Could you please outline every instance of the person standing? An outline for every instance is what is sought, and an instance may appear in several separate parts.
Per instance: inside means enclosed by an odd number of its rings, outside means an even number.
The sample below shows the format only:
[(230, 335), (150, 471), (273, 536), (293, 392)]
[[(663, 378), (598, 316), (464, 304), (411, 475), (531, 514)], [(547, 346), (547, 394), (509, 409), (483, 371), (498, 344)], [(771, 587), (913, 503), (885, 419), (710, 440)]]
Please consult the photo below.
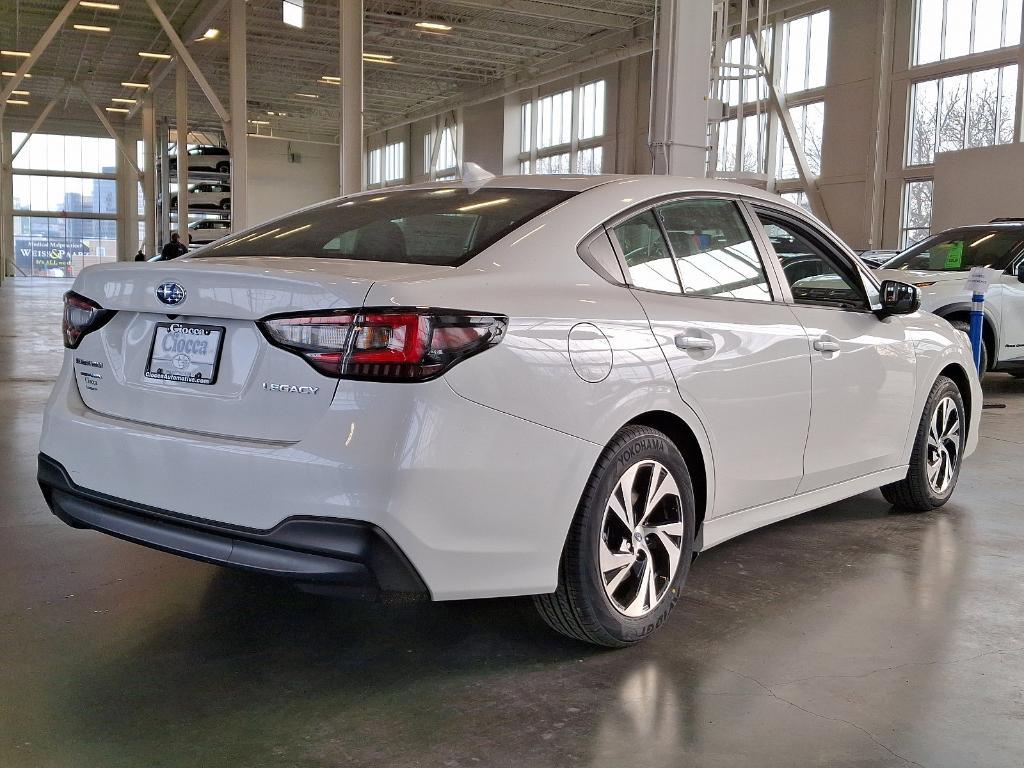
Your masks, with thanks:
[(161, 260), (170, 260), (175, 259), (188, 252), (187, 247), (182, 244), (178, 232), (172, 233), (170, 241), (164, 246), (161, 252)]

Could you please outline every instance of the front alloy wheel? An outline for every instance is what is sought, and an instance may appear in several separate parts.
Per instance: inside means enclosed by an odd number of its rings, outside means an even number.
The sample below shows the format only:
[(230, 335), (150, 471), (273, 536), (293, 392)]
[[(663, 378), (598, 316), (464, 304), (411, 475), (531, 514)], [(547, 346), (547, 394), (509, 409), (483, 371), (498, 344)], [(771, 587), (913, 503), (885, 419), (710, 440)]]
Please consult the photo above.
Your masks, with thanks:
[(589, 643), (620, 648), (638, 642), (662, 624), (674, 607), (692, 559), (694, 535), (694, 497), (688, 468), (678, 449), (664, 433), (644, 425), (630, 425), (620, 430), (603, 452), (584, 491), (563, 550), (557, 590), (552, 594), (535, 596), (535, 604), (547, 624), (563, 634)]
[(924, 409), (911, 456), (907, 475), (903, 480), (882, 487), (883, 496), (896, 507), (912, 511), (927, 511), (942, 506), (950, 497), (957, 483), (966, 439), (967, 419), (962, 395), (956, 384), (948, 377), (938, 376)]
[(937, 494), (944, 494), (951, 484), (959, 464), (961, 445), (961, 418), (957, 405), (950, 396), (945, 396), (937, 405), (933, 413), (928, 433), (927, 454), (927, 476), (930, 487)]

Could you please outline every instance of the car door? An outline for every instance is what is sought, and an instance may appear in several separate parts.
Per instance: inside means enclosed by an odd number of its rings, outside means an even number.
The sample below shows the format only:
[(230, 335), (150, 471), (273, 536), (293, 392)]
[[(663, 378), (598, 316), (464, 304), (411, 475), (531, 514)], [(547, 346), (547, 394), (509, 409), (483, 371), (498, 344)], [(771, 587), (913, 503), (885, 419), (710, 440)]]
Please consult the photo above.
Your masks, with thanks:
[(630, 216), (609, 228), (633, 291), (643, 307), (668, 362), (681, 397), (698, 415), (709, 437), (715, 465), (716, 502), (708, 517), (727, 514), (791, 496), (800, 484), (810, 405), (810, 360), (805, 334), (788, 305), (777, 300), (780, 288), (773, 273), (766, 270), (751, 231), (747, 211), (734, 200), (702, 197), (673, 200)]
[[(998, 349), (996, 353), (996, 361), (1001, 365), (1008, 364), (1016, 368), (1024, 365), (1024, 281), (1024, 253), (1018, 253), (1010, 267), (993, 281), (999, 288), (1001, 302), (999, 308)], [(988, 293), (986, 299), (986, 305), (989, 300)], [(989, 293), (993, 292), (990, 286)]]
[[(912, 340), (908, 336), (906, 319), (897, 316), (880, 319), (871, 311), (872, 299), (867, 290), (877, 291), (854, 261), (831, 237), (810, 221), (780, 210), (755, 207), (764, 234), (776, 254), (780, 272), (794, 312), (805, 331), (810, 348), (812, 405), (800, 492), (806, 492), (900, 465), (905, 461), (904, 451), (913, 413), (916, 391), (916, 364)], [(803, 264), (800, 270), (786, 270), (786, 264)], [(807, 270), (808, 259), (817, 262), (815, 269)]]

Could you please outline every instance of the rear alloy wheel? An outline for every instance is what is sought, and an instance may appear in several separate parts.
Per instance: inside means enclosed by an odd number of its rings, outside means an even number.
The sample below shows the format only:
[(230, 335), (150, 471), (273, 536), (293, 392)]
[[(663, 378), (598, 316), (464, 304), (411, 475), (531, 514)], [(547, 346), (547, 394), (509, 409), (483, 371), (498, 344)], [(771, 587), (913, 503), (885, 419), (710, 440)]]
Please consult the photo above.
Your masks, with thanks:
[(225, 210), (229, 210), (231, 206), (231, 202), (229, 198), (221, 201), (220, 205), (221, 209)]
[(561, 633), (588, 643), (621, 648), (639, 641), (663, 623), (674, 606), (692, 560), (694, 530), (694, 502), (690, 476), (682, 456), (666, 435), (647, 426), (629, 426), (620, 431), (601, 456), (583, 495), (563, 552), (557, 592), (535, 597), (535, 603), (546, 622)]
[(881, 488), (884, 497), (897, 508), (913, 511), (927, 511), (942, 506), (951, 496), (958, 479), (966, 436), (966, 414), (961, 394), (955, 382), (941, 375), (937, 380), (927, 402), (918, 431), (906, 479)]

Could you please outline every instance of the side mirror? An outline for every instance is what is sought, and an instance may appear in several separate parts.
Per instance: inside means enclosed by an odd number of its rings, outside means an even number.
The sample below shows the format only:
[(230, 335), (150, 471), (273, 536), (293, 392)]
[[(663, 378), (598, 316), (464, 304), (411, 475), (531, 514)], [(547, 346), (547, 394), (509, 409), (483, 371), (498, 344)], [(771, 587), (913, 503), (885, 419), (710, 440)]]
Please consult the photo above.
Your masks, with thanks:
[(1024, 283), (1024, 260), (1018, 265), (1017, 272), (1017, 278), (1019, 282)]
[(879, 313), (881, 317), (910, 314), (917, 311), (921, 305), (919, 289), (915, 286), (894, 280), (885, 280), (881, 283), (880, 290), (881, 309)]

